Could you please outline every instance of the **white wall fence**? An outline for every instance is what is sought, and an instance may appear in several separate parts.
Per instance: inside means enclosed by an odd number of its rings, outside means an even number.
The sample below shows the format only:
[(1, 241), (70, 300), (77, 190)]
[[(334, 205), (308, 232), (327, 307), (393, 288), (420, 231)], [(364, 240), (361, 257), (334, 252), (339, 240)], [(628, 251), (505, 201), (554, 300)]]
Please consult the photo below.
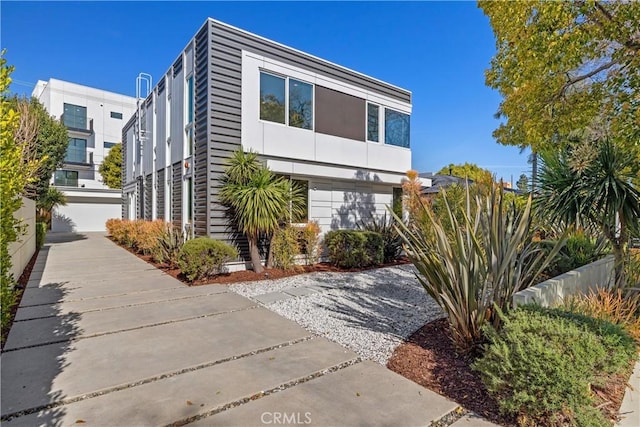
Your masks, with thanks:
[(534, 303), (544, 307), (552, 307), (561, 304), (565, 299), (578, 294), (586, 294), (597, 288), (608, 288), (614, 284), (614, 258), (611, 254), (601, 259), (565, 273), (518, 292), (513, 295), (513, 306)]
[(36, 214), (36, 208), (35, 201), (22, 197), (23, 204), (21, 208), (14, 213), (15, 218), (21, 220), (21, 224), (24, 228), (24, 234), (19, 235), (18, 241), (9, 244), (9, 252), (12, 262), (11, 272), (15, 280), (18, 280), (36, 250), (36, 236), (35, 232)]

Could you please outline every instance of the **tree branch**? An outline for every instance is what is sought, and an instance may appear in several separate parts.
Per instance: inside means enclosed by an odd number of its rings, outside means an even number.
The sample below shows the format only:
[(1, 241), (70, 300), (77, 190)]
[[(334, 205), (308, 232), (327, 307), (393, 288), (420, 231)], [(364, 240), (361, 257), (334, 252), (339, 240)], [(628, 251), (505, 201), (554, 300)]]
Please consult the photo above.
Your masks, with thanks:
[(618, 60), (613, 60), (608, 62), (585, 74), (571, 78), (572, 77), (568, 77), (568, 81), (564, 84), (560, 92), (560, 96), (563, 97), (570, 86), (571, 86), (581, 81), (585, 80), (594, 76), (605, 70), (606, 70), (617, 64), (618, 64)]

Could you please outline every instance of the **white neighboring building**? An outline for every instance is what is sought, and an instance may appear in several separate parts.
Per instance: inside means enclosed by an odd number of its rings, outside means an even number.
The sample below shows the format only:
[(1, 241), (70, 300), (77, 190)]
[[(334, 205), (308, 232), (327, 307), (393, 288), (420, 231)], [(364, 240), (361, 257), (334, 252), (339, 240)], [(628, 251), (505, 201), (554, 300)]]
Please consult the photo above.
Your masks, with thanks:
[(52, 220), (52, 231), (75, 231), (79, 232), (104, 231), (107, 218), (121, 218), (121, 190), (110, 189), (102, 182), (102, 178), (98, 171), (99, 167), (113, 145), (121, 142), (123, 124), (136, 112), (136, 102), (135, 98), (56, 79), (45, 81), (38, 81), (32, 93), (44, 106), (49, 113), (63, 122), (68, 129), (69, 145), (63, 167), (54, 173), (51, 183), (67, 196), (67, 205), (54, 209)]

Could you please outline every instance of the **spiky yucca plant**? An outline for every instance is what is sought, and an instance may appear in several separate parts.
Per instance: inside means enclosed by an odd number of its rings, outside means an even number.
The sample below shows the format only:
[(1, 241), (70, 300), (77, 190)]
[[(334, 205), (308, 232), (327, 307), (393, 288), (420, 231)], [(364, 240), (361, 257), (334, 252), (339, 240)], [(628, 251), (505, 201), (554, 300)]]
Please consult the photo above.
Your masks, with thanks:
[(467, 188), (466, 207), (462, 221), (458, 220), (444, 194), (444, 203), (449, 223), (453, 225), (453, 233), (447, 231), (442, 221), (425, 204), (421, 208), (428, 220), (422, 227), (410, 227), (398, 220), (396, 227), (403, 240), (406, 252), (418, 271), (417, 278), (428, 293), (442, 307), (448, 318), (454, 343), (459, 351), (466, 352), (474, 348), (482, 339), (481, 327), (489, 321), (497, 327), (500, 320), (494, 309), (494, 304), (502, 310), (509, 309), (512, 294), (533, 284), (534, 279), (556, 255), (564, 243), (563, 237), (546, 256), (532, 240), (531, 219), (531, 197), (523, 209), (519, 210), (513, 203), (505, 204), (503, 190), (494, 188), (486, 196), (479, 195), (472, 199)]

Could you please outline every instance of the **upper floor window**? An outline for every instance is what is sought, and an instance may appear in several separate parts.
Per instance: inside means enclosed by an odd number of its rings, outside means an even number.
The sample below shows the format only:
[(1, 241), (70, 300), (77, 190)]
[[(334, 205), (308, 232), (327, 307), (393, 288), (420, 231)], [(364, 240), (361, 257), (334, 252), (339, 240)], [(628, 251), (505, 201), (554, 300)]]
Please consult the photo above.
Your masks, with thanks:
[(385, 108), (385, 136), (384, 134), (385, 144), (408, 148), (410, 145), (410, 116), (408, 115), (391, 109)]
[(292, 79), (289, 79), (289, 125), (295, 127), (306, 129), (312, 129), (313, 125), (313, 85)]
[(379, 106), (374, 104), (368, 103), (367, 106), (367, 140), (374, 142), (379, 142)]
[(87, 163), (87, 140), (79, 138), (69, 138), (69, 142), (65, 159), (66, 162), (77, 163)]
[(123, 114), (119, 112), (110, 111), (110, 117), (116, 119), (121, 119), (123, 118)]
[(291, 78), (281, 77), (262, 72), (260, 74), (260, 119), (305, 129), (313, 129), (313, 85)]
[(193, 76), (190, 76), (187, 80), (187, 123), (193, 122), (194, 100), (194, 93)]
[(105, 149), (109, 149), (116, 145), (116, 143), (112, 142), (110, 142), (104, 141), (104, 147)]
[(66, 127), (80, 129), (87, 129), (87, 116), (86, 107), (79, 106), (71, 104), (64, 103), (63, 123)]
[(260, 72), (260, 119), (280, 123), (285, 124), (285, 79), (280, 77)]

